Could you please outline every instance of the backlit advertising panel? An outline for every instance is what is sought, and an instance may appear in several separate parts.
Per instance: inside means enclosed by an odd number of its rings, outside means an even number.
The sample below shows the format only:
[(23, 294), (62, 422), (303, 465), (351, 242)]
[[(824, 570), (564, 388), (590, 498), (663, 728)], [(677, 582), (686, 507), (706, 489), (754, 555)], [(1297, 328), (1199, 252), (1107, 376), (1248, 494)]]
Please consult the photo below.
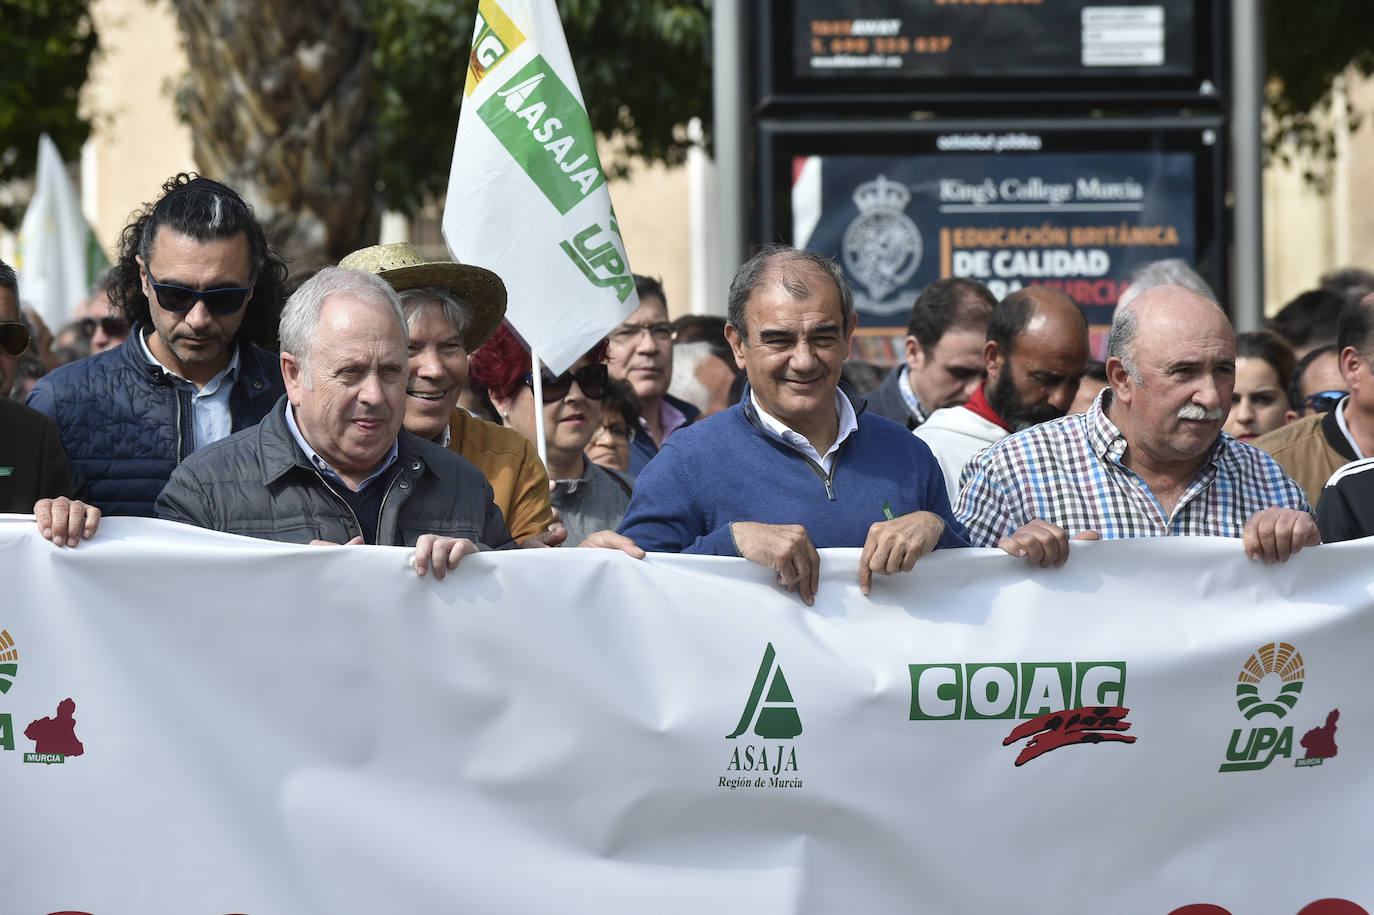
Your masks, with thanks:
[(918, 292), (936, 279), (959, 276), (979, 280), (1000, 297), (1027, 285), (1050, 285), (1065, 291), (1083, 306), (1100, 336), (1133, 269), (1151, 261), (1177, 257), (1196, 267), (1224, 297), (1221, 119), (1198, 118), (1161, 121), (1060, 122), (763, 124), (759, 140), (764, 177), (760, 190), (759, 237), (782, 238), (836, 258), (851, 279), (861, 328), (902, 328)]

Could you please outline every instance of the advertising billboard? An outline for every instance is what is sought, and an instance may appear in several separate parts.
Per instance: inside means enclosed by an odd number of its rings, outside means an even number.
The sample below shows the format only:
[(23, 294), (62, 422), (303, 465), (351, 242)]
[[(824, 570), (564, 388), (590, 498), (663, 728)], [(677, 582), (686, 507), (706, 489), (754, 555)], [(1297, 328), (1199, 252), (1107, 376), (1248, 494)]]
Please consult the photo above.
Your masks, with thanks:
[(1219, 0), (1001, 0), (992, 3), (945, 0), (772, 0), (758, 6), (763, 98), (783, 102), (794, 96), (925, 100), (995, 98), (1017, 93), (1043, 102), (1049, 96), (1105, 98), (1114, 95), (1206, 99), (1217, 105), (1222, 87), (1220, 39), (1225, 35), (1225, 5)]
[[(1095, 332), (1094, 351), (1133, 270), (1151, 261), (1177, 257), (1197, 269), (1226, 301), (1222, 119), (1201, 118), (967, 122), (762, 122), (759, 130), (760, 176), (757, 238), (779, 238), (835, 257), (850, 278), (865, 337), (901, 336), (916, 295), (929, 283), (947, 277), (968, 277), (986, 284), (998, 298), (1024, 286), (1040, 284), (1060, 288), (1083, 305)], [(896, 357), (877, 338), (864, 358), (886, 363)]]

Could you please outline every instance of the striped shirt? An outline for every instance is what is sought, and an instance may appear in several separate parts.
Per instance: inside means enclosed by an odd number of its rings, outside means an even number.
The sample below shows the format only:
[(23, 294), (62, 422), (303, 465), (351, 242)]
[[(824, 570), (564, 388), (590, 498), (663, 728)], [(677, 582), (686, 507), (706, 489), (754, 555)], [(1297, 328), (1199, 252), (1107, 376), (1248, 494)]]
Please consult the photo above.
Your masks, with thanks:
[(966, 481), (955, 508), (955, 515), (966, 525), (972, 546), (992, 546), (1033, 519), (1044, 519), (1073, 535), (1084, 530), (1094, 530), (1104, 539), (1163, 536), (1238, 536), (1253, 513), (1273, 506), (1312, 512), (1301, 490), (1268, 454), (1221, 432), (1204, 464), (1169, 514), (1141, 478), (1121, 462), (1127, 447), (1126, 437), (1105, 413), (1111, 393), (1108, 387), (1087, 411), (1032, 427), (998, 442), (976, 455), (965, 472)]

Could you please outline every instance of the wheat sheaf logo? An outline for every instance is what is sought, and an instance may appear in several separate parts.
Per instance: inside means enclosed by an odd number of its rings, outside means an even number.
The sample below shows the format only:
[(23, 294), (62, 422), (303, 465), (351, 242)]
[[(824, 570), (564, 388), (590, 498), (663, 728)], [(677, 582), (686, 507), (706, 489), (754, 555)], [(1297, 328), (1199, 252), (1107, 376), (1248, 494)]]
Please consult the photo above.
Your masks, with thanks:
[[(1236, 690), (1237, 704), (1247, 721), (1262, 713), (1270, 713), (1281, 719), (1295, 707), (1303, 687), (1304, 663), (1300, 652), (1291, 644), (1283, 642), (1265, 644), (1248, 658), (1239, 674)], [(1259, 684), (1269, 674), (1277, 674), (1282, 684), (1276, 697), (1266, 702), (1259, 696)]]
[(7, 693), (13, 684), (13, 680), (17, 672), (18, 653), (14, 646), (14, 641), (7, 630), (0, 630), (0, 694)]

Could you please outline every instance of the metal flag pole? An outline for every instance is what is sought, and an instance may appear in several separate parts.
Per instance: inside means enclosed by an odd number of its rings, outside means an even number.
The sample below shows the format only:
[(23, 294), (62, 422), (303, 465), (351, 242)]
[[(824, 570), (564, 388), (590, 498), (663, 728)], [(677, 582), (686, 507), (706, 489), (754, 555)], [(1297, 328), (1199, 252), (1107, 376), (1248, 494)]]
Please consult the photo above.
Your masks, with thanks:
[(546, 450), (544, 414), (543, 410), (542, 367), (536, 348), (531, 344), (530, 353), (532, 388), (534, 400), (536, 443), (539, 457), (547, 469), (548, 465)]

